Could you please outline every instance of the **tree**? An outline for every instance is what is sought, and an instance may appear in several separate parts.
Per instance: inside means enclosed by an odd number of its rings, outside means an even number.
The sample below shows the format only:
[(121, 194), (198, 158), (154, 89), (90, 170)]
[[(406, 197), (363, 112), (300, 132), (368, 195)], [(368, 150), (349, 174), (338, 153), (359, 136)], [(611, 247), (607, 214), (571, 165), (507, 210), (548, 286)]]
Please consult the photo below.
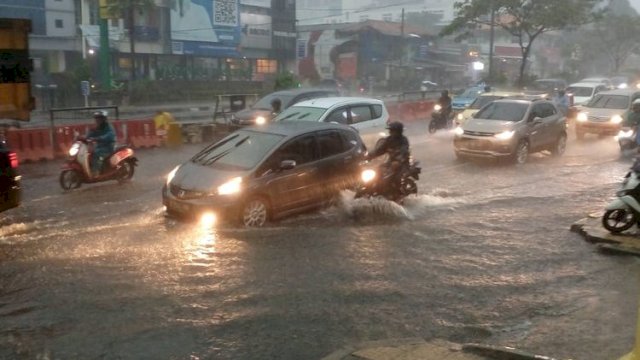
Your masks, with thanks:
[(595, 6), (601, 2), (598, 0), (465, 0), (455, 2), (456, 18), (440, 32), (441, 36), (456, 34), (458, 39), (470, 36), (480, 26), (491, 26), (491, 12), (495, 10), (494, 26), (501, 28), (518, 40), (522, 56), (517, 84), (522, 85), (529, 56), (535, 40), (544, 33), (581, 25), (591, 22), (596, 14)]
[(608, 14), (601, 20), (594, 24), (594, 29), (589, 32), (593, 35), (591, 39), (597, 39), (592, 45), (596, 47), (601, 54), (606, 54), (610, 60), (613, 73), (617, 73), (630, 55), (636, 53), (640, 50), (640, 40), (637, 35), (640, 34), (640, 17), (628, 15), (616, 15)]
[(107, 12), (114, 17), (124, 18), (126, 17), (129, 24), (130, 53), (131, 55), (131, 69), (130, 76), (132, 81), (135, 80), (136, 75), (135, 64), (135, 12), (142, 13), (150, 9), (155, 6), (155, 0), (107, 0)]

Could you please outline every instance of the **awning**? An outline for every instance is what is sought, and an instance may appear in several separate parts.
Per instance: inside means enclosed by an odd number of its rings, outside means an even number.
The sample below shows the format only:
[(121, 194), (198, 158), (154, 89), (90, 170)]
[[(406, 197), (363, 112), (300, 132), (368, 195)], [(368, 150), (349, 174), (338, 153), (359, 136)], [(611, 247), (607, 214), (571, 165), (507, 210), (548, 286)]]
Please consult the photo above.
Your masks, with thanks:
[[(79, 25), (83, 37), (86, 41), (88, 46), (91, 47), (96, 48), (100, 47), (100, 31), (98, 25)], [(124, 37), (124, 30), (116, 27), (109, 26), (109, 43), (111, 48), (116, 48), (116, 42), (121, 41)]]

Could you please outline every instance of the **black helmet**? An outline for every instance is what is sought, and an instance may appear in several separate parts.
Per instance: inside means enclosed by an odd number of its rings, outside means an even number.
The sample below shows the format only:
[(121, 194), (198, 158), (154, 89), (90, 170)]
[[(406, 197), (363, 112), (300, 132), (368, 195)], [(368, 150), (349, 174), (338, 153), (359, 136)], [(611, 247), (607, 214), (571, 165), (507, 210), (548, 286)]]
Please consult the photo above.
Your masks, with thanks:
[(396, 121), (395, 121), (388, 124), (387, 129), (390, 131), (396, 131), (402, 133), (404, 128), (404, 127), (403, 123)]
[(105, 119), (107, 118), (107, 111), (101, 110), (93, 112), (93, 116), (94, 118)]

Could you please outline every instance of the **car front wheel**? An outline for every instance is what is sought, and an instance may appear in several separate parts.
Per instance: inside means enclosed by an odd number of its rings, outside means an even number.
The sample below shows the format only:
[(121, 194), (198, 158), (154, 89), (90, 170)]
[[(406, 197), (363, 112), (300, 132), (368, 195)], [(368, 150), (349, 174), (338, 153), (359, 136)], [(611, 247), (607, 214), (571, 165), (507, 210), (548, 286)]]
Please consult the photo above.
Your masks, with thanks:
[(563, 134), (560, 134), (554, 145), (552, 149), (551, 148), (552, 155), (557, 156), (561, 156), (565, 153), (566, 149), (567, 140), (567, 136), (565, 133), (561, 133)]
[(516, 147), (513, 157), (514, 163), (520, 165), (525, 164), (528, 159), (529, 151), (529, 145), (527, 141), (525, 140), (521, 140)]
[(255, 197), (248, 200), (243, 207), (241, 214), (241, 220), (244, 226), (249, 227), (263, 227), (266, 223), (269, 217), (269, 205), (265, 198), (259, 197)]

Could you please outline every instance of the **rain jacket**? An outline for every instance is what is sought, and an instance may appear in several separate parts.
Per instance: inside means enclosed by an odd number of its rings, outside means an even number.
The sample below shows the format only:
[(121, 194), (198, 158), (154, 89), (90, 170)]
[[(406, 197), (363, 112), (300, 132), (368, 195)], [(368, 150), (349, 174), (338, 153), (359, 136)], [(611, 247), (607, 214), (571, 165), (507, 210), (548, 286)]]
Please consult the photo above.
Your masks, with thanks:
[(409, 163), (410, 155), (410, 148), (408, 139), (403, 135), (398, 136), (389, 136), (383, 139), (381, 144), (374, 149), (372, 151), (369, 156), (373, 158), (380, 156), (384, 154), (388, 154), (387, 163), (397, 161), (404, 165)]
[(115, 131), (111, 125), (105, 121), (104, 123), (88, 132), (87, 137), (96, 140), (96, 145), (94, 151), (94, 155), (101, 157), (105, 157), (109, 155), (113, 152), (115, 144), (116, 136)]

